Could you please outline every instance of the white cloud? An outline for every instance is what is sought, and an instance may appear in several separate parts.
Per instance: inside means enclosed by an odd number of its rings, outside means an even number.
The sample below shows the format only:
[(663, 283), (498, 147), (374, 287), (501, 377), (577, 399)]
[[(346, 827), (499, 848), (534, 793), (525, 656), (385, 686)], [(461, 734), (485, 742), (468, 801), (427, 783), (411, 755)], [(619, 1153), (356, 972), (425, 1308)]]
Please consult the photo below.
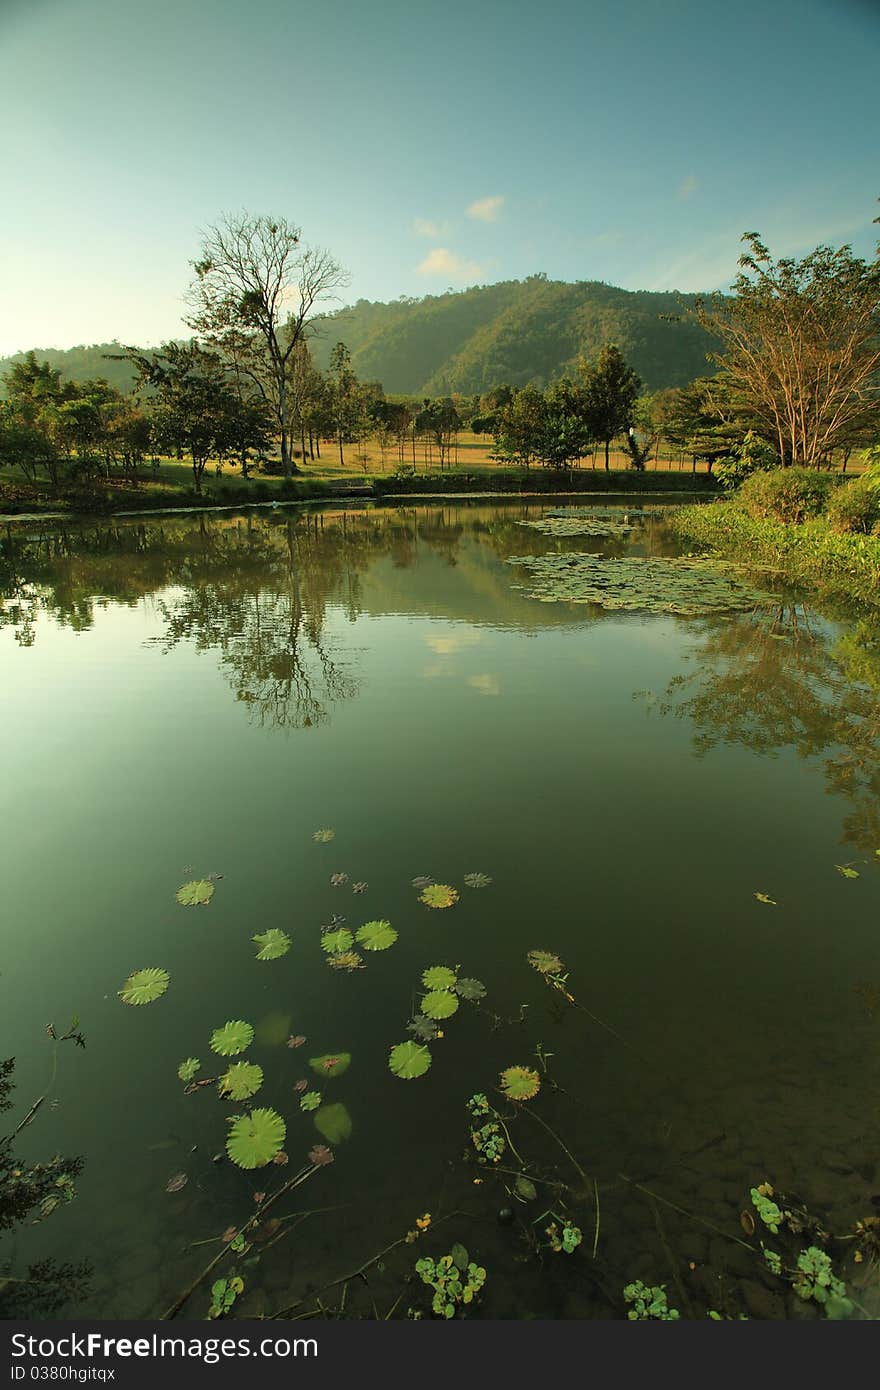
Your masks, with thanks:
[(434, 220), (418, 217), (413, 220), (412, 228), (417, 235), (432, 239), (438, 238), (447, 234), (450, 229), (448, 221), (439, 222)]
[(467, 684), (482, 696), (498, 696), (501, 692), (500, 682), (494, 674), (487, 673), (467, 677)]
[(506, 200), (503, 196), (490, 196), (475, 201), (467, 209), (467, 217), (487, 222), (495, 222)]
[(476, 262), (467, 260), (442, 247), (438, 247), (431, 250), (417, 268), (417, 273), (426, 276), (440, 277), (453, 281), (473, 282), (481, 278), (485, 268)]
[(690, 174), (683, 180), (679, 186), (677, 195), (680, 200), (685, 201), (689, 200), (698, 188), (698, 180), (695, 175)]

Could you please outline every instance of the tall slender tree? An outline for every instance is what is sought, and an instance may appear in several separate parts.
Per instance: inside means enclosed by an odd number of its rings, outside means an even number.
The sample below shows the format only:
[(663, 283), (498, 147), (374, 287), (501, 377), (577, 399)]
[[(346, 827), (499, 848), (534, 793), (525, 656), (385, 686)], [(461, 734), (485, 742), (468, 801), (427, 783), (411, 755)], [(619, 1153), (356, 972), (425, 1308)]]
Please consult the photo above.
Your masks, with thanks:
[(595, 361), (589, 362), (581, 358), (579, 365), (584, 384), (586, 417), (592, 437), (603, 442), (605, 455), (605, 471), (609, 471), (610, 442), (632, 426), (635, 402), (641, 388), (641, 381), (634, 371), (628, 366), (616, 344), (610, 344), (602, 349)]

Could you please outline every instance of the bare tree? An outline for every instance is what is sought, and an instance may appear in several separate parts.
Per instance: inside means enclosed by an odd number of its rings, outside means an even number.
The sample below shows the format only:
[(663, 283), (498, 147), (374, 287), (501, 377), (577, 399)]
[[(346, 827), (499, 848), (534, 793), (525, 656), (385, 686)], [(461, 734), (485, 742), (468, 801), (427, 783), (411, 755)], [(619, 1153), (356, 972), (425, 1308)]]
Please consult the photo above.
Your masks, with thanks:
[(221, 350), (234, 343), (236, 365), (247, 372), (273, 411), (280, 439), (282, 466), (285, 476), (298, 471), (291, 456), (290, 386), (288, 364), (299, 343), (304, 340), (321, 304), (347, 283), (347, 275), (327, 250), (302, 246), (300, 228), (282, 219), (244, 214), (226, 217), (204, 236), (201, 258), (193, 263), (196, 277), (187, 296), (192, 312), (187, 324)]

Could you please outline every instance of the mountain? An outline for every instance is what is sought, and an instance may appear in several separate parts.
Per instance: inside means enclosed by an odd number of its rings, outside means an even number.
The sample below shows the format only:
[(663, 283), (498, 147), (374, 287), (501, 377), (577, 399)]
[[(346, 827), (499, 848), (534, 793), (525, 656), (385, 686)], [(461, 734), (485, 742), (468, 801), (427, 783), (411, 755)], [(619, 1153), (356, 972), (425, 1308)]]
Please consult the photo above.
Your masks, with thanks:
[[(390, 303), (362, 301), (325, 316), (316, 326), (312, 346), (317, 365), (326, 369), (333, 346), (342, 340), (351, 351), (354, 370), (363, 381), (380, 381), (388, 393), (421, 396), (480, 393), (500, 383), (542, 386), (566, 372), (575, 373), (579, 353), (591, 356), (607, 343), (615, 342), (649, 391), (684, 384), (712, 370), (706, 359), (714, 343), (693, 320), (669, 321), (683, 312), (681, 299), (673, 292), (628, 291), (599, 282), (560, 282), (536, 275), (522, 281), (511, 281), (416, 299), (403, 297)], [(126, 363), (106, 359), (121, 348), (116, 342), (66, 349), (37, 349), (37, 357), (60, 369), (63, 378), (81, 380), (102, 376), (124, 391), (132, 385), (133, 373)], [(0, 375), (23, 354), (0, 360)]]

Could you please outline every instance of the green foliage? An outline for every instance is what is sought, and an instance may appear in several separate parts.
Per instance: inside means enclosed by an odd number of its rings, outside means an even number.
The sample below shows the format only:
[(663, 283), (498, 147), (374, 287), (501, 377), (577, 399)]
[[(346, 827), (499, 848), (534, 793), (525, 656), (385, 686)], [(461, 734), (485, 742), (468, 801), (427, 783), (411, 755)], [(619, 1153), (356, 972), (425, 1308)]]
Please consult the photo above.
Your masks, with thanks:
[(511, 1100), (521, 1102), (534, 1098), (540, 1090), (540, 1079), (537, 1072), (529, 1068), (517, 1065), (505, 1069), (501, 1074), (501, 1088), (505, 1096)]
[(489, 1121), (483, 1125), (471, 1131), (471, 1140), (482, 1162), (497, 1163), (501, 1158), (507, 1146), (500, 1124), (496, 1121)]
[(300, 1107), (302, 1111), (309, 1112), (318, 1110), (322, 1101), (322, 1096), (320, 1092), (314, 1091), (308, 1091), (301, 1096), (300, 1101)]
[(403, 1079), (414, 1079), (426, 1073), (431, 1064), (431, 1055), (429, 1049), (425, 1046), (412, 1041), (408, 1041), (392, 1047), (390, 1054), (388, 1065), (393, 1074)]
[(758, 520), (770, 519), (789, 525), (798, 525), (821, 514), (825, 509), (833, 485), (830, 477), (813, 469), (788, 467), (768, 472), (757, 472), (748, 477), (739, 489), (737, 500), (751, 518)]
[(254, 935), (252, 939), (259, 947), (256, 959), (264, 961), (270, 961), (280, 958), (289, 951), (291, 944), (291, 939), (286, 933), (277, 928), (273, 928), (259, 934)]
[(226, 1023), (223, 1027), (216, 1030), (211, 1034), (210, 1045), (212, 1050), (222, 1056), (232, 1056), (242, 1053), (252, 1043), (254, 1036), (254, 1029), (250, 1023), (240, 1020), (233, 1020)]
[(426, 968), (422, 975), (422, 982), (427, 991), (452, 990), (456, 984), (456, 972), (447, 966), (433, 966)]
[(480, 872), (472, 872), (463, 875), (463, 881), (467, 887), (478, 889), (489, 886), (492, 882), (492, 877)]
[(647, 1286), (640, 1280), (625, 1286), (623, 1293), (625, 1303), (632, 1305), (626, 1314), (629, 1320), (677, 1320), (681, 1317), (679, 1311), (668, 1306), (665, 1285)]
[(690, 557), (668, 558), (634, 556), (607, 559), (589, 552), (551, 552), (541, 555), (507, 557), (506, 563), (524, 568), (529, 575), (526, 583), (511, 586), (525, 591), (530, 598), (547, 603), (561, 602), (599, 605), (607, 611), (641, 611), (691, 616), (716, 612), (743, 611), (769, 601), (768, 596), (745, 582), (740, 572), (723, 562)]
[(425, 887), (420, 895), (420, 901), (428, 907), (439, 909), (449, 908), (459, 900), (459, 895), (456, 889), (450, 885), (440, 884), (432, 884)]
[(129, 1005), (138, 1006), (153, 1002), (165, 993), (170, 983), (170, 976), (164, 969), (152, 967), (142, 969), (131, 974), (118, 992), (119, 997)]
[(442, 1256), (436, 1262), (427, 1256), (415, 1263), (415, 1270), (424, 1284), (433, 1289), (432, 1310), (436, 1316), (449, 1319), (454, 1317), (458, 1308), (472, 1303), (479, 1294), (486, 1280), (486, 1270), (467, 1258), (468, 1253), (463, 1246), (456, 1244), (451, 1252)]
[(345, 927), (324, 933), (321, 939), (321, 946), (324, 951), (331, 955), (339, 953), (348, 952), (354, 943), (353, 934)]
[(263, 1079), (263, 1071), (259, 1065), (245, 1062), (239, 1062), (230, 1065), (218, 1082), (218, 1089), (221, 1094), (235, 1101), (247, 1100), (260, 1089)]
[(459, 1006), (459, 1000), (455, 993), (444, 989), (432, 991), (425, 995), (421, 1002), (421, 1010), (427, 1017), (437, 1020), (442, 1020), (452, 1016), (457, 1010)]
[(771, 471), (779, 467), (779, 458), (775, 450), (753, 431), (749, 430), (740, 444), (736, 445), (730, 454), (717, 460), (714, 465), (714, 474), (719, 483), (727, 490), (733, 490), (754, 473)]
[(229, 1158), (239, 1167), (250, 1170), (267, 1165), (283, 1147), (286, 1134), (286, 1125), (281, 1116), (271, 1108), (257, 1108), (247, 1115), (238, 1117), (232, 1125), (227, 1138), (226, 1147)]
[(177, 1074), (180, 1079), (185, 1082), (191, 1082), (201, 1067), (201, 1063), (199, 1059), (190, 1057), (179, 1065)]
[(804, 1301), (812, 1300), (822, 1306), (828, 1318), (834, 1320), (846, 1319), (853, 1312), (853, 1304), (846, 1296), (846, 1285), (834, 1275), (830, 1256), (818, 1247), (811, 1246), (801, 1252), (797, 1261), (797, 1273), (792, 1282), (793, 1291)]
[(772, 1233), (777, 1234), (783, 1219), (783, 1213), (776, 1203), (772, 1200), (772, 1189), (762, 1192), (760, 1188), (754, 1187), (750, 1190), (752, 1202), (760, 1218)]
[(837, 487), (831, 496), (826, 509), (829, 524), (834, 531), (841, 534), (873, 534), (880, 528), (880, 492), (873, 478), (863, 475)]
[(240, 1277), (235, 1276), (227, 1280), (221, 1279), (214, 1282), (211, 1289), (212, 1301), (207, 1315), (211, 1319), (218, 1319), (226, 1316), (231, 1310), (237, 1298), (244, 1290), (245, 1285)]
[(351, 1054), (347, 1052), (331, 1053), (310, 1059), (309, 1064), (316, 1074), (323, 1077), (334, 1077), (344, 1074), (350, 1066), (351, 1060)]
[(469, 1002), (478, 1003), (486, 994), (486, 986), (479, 980), (463, 976), (456, 981), (454, 988), (459, 997)]
[(546, 1233), (549, 1239), (550, 1248), (557, 1253), (573, 1254), (576, 1249), (581, 1245), (583, 1238), (582, 1230), (569, 1220), (565, 1219), (560, 1227), (557, 1221), (552, 1222), (546, 1229)]
[(337, 1144), (349, 1138), (352, 1132), (352, 1121), (346, 1106), (340, 1102), (323, 1106), (315, 1113), (314, 1122), (317, 1129), (330, 1144)]
[(194, 880), (186, 883), (177, 890), (176, 901), (182, 905), (205, 905), (211, 901), (215, 891), (215, 884), (208, 880)]
[(387, 920), (375, 920), (363, 924), (355, 934), (355, 940), (367, 951), (384, 951), (394, 944), (398, 938), (398, 933)]

